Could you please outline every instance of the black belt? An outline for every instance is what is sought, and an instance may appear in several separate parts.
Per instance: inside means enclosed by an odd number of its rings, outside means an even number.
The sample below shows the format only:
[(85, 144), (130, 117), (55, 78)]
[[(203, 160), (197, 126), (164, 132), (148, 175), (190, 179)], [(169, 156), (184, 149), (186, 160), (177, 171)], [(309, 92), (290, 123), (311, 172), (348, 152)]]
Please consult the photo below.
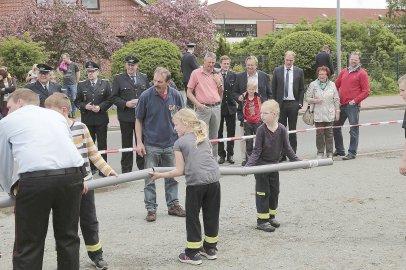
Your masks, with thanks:
[(38, 171), (21, 173), (20, 175), (20, 179), (29, 178), (41, 177), (52, 176), (61, 175), (72, 174), (80, 172), (80, 167), (72, 167), (70, 168), (59, 169), (49, 170), (42, 170)]
[(217, 106), (221, 104), (221, 102), (216, 102), (218, 103), (208, 104), (202, 104), (208, 107), (213, 107)]
[(297, 100), (283, 100), (283, 102), (292, 102)]

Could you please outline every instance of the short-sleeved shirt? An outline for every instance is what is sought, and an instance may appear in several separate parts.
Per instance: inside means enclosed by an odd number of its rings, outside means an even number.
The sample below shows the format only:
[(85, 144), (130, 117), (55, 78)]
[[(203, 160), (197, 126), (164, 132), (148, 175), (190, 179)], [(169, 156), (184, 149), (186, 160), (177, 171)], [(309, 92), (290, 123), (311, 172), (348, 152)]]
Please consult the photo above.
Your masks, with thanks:
[(183, 99), (180, 93), (174, 88), (168, 87), (167, 95), (165, 99), (161, 97), (154, 86), (143, 92), (139, 98), (135, 113), (135, 118), (142, 120), (143, 132), (142, 137), (143, 135), (144, 144), (150, 146), (154, 146), (163, 148), (172, 147), (177, 138), (177, 134), (174, 128), (172, 118), (175, 113), (184, 107)]
[(71, 62), (71, 63), (67, 65), (67, 70), (65, 71), (63, 71), (63, 84), (66, 85), (73, 85), (77, 83), (77, 79), (76, 75), (78, 71), (79, 73), (79, 68), (77, 64), (73, 62)]
[(187, 87), (193, 89), (197, 100), (203, 104), (214, 104), (220, 102), (221, 98), (219, 94), (217, 85), (214, 79), (214, 73), (207, 74), (203, 69), (204, 68), (200, 68), (193, 71), (189, 81)]
[(202, 185), (218, 182), (220, 177), (219, 167), (217, 162), (211, 151), (211, 144), (207, 138), (196, 146), (196, 137), (194, 133), (187, 133), (176, 141), (174, 147), (174, 151), (180, 151), (183, 156), (185, 164), (185, 171), (186, 184), (187, 186)]

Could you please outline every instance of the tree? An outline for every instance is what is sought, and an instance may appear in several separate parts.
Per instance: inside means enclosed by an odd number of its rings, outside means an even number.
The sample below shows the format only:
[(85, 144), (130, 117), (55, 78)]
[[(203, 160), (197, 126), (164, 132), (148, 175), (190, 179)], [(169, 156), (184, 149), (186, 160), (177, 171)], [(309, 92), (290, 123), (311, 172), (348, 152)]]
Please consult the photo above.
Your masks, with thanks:
[(135, 55), (140, 58), (139, 66), (139, 70), (144, 73), (146, 73), (150, 81), (152, 82), (154, 70), (159, 66), (165, 67), (171, 72), (173, 80), (178, 87), (182, 86), (182, 76), (180, 66), (180, 60), (182, 55), (178, 47), (174, 43), (156, 38), (149, 38), (136, 41), (130, 42), (120, 49), (115, 52), (112, 57), (112, 74), (116, 74), (124, 71), (125, 67), (124, 58), (129, 55)]
[(215, 43), (215, 34), (216, 28), (213, 22), (213, 15), (208, 11), (207, 2), (199, 3), (199, 0), (179, 0), (175, 1), (165, 0), (159, 0), (148, 6), (134, 8), (134, 20), (127, 30), (127, 40), (136, 40), (153, 37), (159, 38), (173, 42), (181, 49), (185, 49), (185, 44), (189, 42), (193, 42), (197, 44), (196, 53), (201, 55), (208, 50), (213, 48)]
[(45, 4), (37, 5), (35, 0), (33, 0), (33, 3), (23, 8), (11, 15), (11, 17), (5, 18), (0, 23), (0, 36), (5, 37), (10, 35), (14, 35), (19, 38), (25, 33), (29, 32), (34, 41), (41, 41), (45, 42), (45, 47), (50, 54), (50, 63), (55, 65), (59, 61), (60, 55), (64, 52), (68, 52), (75, 61), (83, 62), (89, 59), (99, 60), (109, 58), (114, 50), (118, 49), (121, 45), (121, 43), (108, 28), (108, 25), (100, 19), (89, 16), (87, 9), (81, 5), (75, 4), (67, 4), (62, 0), (48, 0)]
[(269, 73), (273, 72), (269, 68), (267, 56), (268, 56), (269, 52), (280, 39), (284, 37), (290, 33), (294, 32), (293, 28), (286, 28), (283, 30), (279, 31), (268, 34), (261, 38), (254, 39), (249, 37), (242, 42), (241, 43), (233, 44), (231, 55), (234, 58), (240, 59), (240, 63), (244, 63), (246, 56), (253, 55), (257, 57), (259, 61), (258, 66), (259, 69), (265, 72)]
[(223, 36), (224, 35), (218, 35), (217, 41), (217, 47), (216, 52), (217, 60), (219, 60), (221, 56), (226, 55), (228, 55), (229, 56), (231, 48), (230, 44), (229, 44)]
[(15, 37), (11, 36), (5, 39), (0, 42), (0, 54), (1, 64), (7, 66), (10, 73), (14, 76), (21, 81), (24, 81), (28, 71), (31, 70), (33, 64), (37, 63), (41, 63), (48, 59), (48, 55), (45, 51), (44, 44), (43, 42), (32, 42), (30, 35), (24, 35), (22, 40), (20, 40)]
[(286, 51), (290, 50), (296, 52), (295, 62), (294, 64), (303, 69), (306, 81), (309, 82), (315, 79), (315, 57), (323, 45), (328, 44), (333, 51), (335, 48), (335, 41), (328, 35), (315, 31), (300, 31), (298, 32), (294, 32), (288, 35), (277, 42), (269, 53), (269, 64), (270, 70), (272, 70), (283, 63), (284, 55)]
[(406, 42), (406, 0), (387, 0), (388, 14), (387, 12), (386, 17), (383, 18), (385, 22), (390, 28), (393, 32), (397, 33), (403, 40), (405, 44)]

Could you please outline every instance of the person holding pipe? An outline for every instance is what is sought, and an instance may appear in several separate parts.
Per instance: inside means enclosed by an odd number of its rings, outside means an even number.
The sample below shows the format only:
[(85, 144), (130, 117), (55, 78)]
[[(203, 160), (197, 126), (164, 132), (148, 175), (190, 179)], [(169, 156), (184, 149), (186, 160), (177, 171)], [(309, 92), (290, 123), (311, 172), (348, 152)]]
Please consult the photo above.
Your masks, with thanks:
[[(287, 128), (282, 124), (278, 122), (280, 110), (279, 104), (274, 100), (268, 100), (263, 103), (261, 107), (261, 117), (263, 124), (258, 127), (256, 134), (256, 141), (254, 149), (245, 166), (253, 166), (279, 163), (281, 153), (285, 151), (290, 161), (298, 161), (300, 160), (295, 153), (289, 143)], [(277, 212), (279, 191), (279, 171), (267, 173), (254, 174), (256, 182), (255, 188), (256, 192), (257, 224), (257, 229), (268, 232), (272, 232), (281, 225), (275, 218)]]
[[(174, 115), (173, 120), (179, 139), (175, 142), (174, 147), (176, 162), (176, 168), (171, 171), (163, 173), (154, 172), (150, 173), (152, 179), (155, 180), (159, 178), (185, 175), (186, 181), (186, 220), (187, 242), (185, 251), (178, 256), (180, 262), (196, 265), (202, 264), (201, 255), (205, 256), (208, 260), (213, 260), (217, 258), (217, 246), (219, 226), (220, 198), (220, 174), (219, 167), (215, 158), (211, 153), (212, 147), (208, 139), (207, 125), (203, 120), (199, 120), (193, 110), (189, 109), (182, 109)], [(201, 208), (203, 213), (204, 232), (205, 236), (202, 244), (201, 227), (199, 217)]]
[[(83, 181), (92, 180), (90, 161), (106, 176), (117, 176), (117, 173), (110, 167), (99, 153), (97, 148), (93, 141), (89, 131), (86, 125), (78, 121), (73, 120), (68, 117), (71, 110), (71, 104), (67, 95), (60, 93), (54, 93), (45, 100), (45, 107), (60, 113), (64, 116), (72, 133), (73, 141), (79, 152), (83, 158), (87, 174)], [(95, 201), (95, 194), (94, 190), (88, 190), (86, 185), (81, 198), (80, 213), (80, 226), (88, 254), (89, 257), (97, 269), (108, 270), (108, 263), (104, 260), (102, 246), (99, 240), (99, 225), (96, 214)]]
[[(71, 139), (71, 133), (64, 117), (53, 111), (39, 107), (40, 101), (39, 95), (29, 89), (21, 88), (10, 94), (7, 104), (9, 115), (0, 121), (0, 188), (15, 197), (15, 238), (13, 254), (13, 269), (17, 270), (32, 269), (42, 269), (43, 263), (43, 256), (50, 213), (52, 209), (52, 220), (56, 245), (57, 261), (57, 269), (62, 270), (79, 270), (79, 252), (80, 240), (78, 236), (78, 227), (80, 207), (80, 200), (83, 189), (83, 178), (85, 174), (82, 167), (84, 162)], [(14, 158), (18, 164), (18, 181), (12, 181)]]

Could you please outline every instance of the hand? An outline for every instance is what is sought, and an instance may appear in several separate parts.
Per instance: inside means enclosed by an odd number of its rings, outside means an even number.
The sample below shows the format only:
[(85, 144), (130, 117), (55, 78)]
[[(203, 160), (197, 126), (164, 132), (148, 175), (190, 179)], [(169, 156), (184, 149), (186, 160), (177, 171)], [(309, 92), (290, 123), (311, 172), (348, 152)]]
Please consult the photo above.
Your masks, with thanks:
[(403, 161), (400, 166), (399, 169), (400, 174), (404, 176), (406, 176), (406, 161)]
[(135, 108), (137, 104), (138, 100), (137, 99), (133, 99), (126, 102), (126, 107), (131, 108)]
[(163, 177), (160, 175), (163, 173), (155, 172), (149, 172), (149, 176), (151, 179), (152, 180), (156, 180)]
[(86, 182), (84, 182), (83, 187), (82, 194), (86, 194), (88, 191), (88, 187)]
[(137, 154), (139, 154), (142, 158), (146, 153), (145, 147), (143, 143), (137, 143), (137, 151), (136, 149)]
[(219, 73), (215, 74), (214, 74), (213, 78), (217, 85), (217, 86), (221, 84), (222, 84), (223, 80), (221, 74)]
[(208, 106), (203, 105), (205, 104), (198, 103), (196, 106), (197, 110), (202, 111), (208, 108), (206, 107)]
[(335, 117), (335, 121), (338, 121), (340, 118), (340, 112), (336, 112)]
[(243, 101), (244, 99), (244, 95), (248, 92), (245, 92), (239, 96), (238, 99), (239, 101)]
[(93, 106), (92, 111), (96, 113), (98, 113), (100, 110), (100, 106), (96, 105), (97, 106)]
[(313, 103), (315, 104), (319, 104), (323, 102), (323, 100), (321, 99), (313, 99)]
[(94, 107), (91, 103), (90, 101), (89, 103), (85, 105), (85, 109), (88, 110), (93, 110), (93, 106)]
[(355, 105), (356, 104), (354, 100), (351, 100), (349, 103), (349, 105)]
[(109, 175), (110, 176), (116, 176), (117, 177), (118, 176), (117, 172), (116, 172), (113, 170), (112, 170)]

